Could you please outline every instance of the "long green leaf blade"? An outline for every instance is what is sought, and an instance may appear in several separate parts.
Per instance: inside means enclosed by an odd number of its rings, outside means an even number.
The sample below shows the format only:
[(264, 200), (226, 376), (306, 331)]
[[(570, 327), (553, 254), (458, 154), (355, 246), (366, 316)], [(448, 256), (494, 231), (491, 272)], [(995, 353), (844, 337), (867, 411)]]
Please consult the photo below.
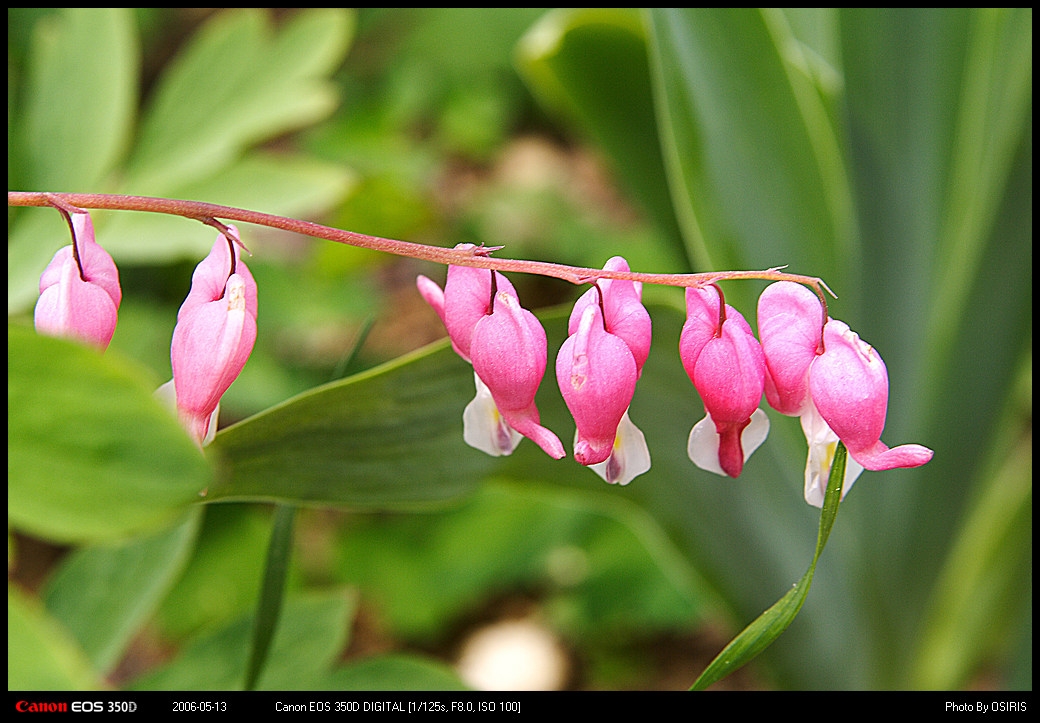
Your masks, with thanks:
[(639, 201), (671, 243), (681, 248), (682, 239), (668, 190), (668, 183), (654, 111), (644, 23), (639, 13), (631, 8), (560, 8), (549, 11), (518, 43), (517, 65), (531, 90), (551, 112), (561, 116), (598, 144), (611, 157), (619, 182)]
[(218, 481), (210, 490), (209, 500), (258, 499), (313, 504), (345, 505), (363, 509), (398, 509), (449, 499), (473, 490), (492, 459), (468, 449), (462, 439), (462, 409), (474, 392), (472, 373), (465, 364), (442, 343), (366, 373), (320, 387), (220, 432), (210, 448), (218, 454), (222, 468)]
[(812, 269), (812, 273), (842, 286), (838, 255), (853, 253), (854, 219), (844, 159), (822, 94), (834, 91), (818, 86), (820, 75), (812, 73), (803, 51), (780, 12), (745, 9), (659, 9), (651, 12), (651, 53), (657, 80), (657, 107), (671, 180), (672, 194), (691, 256), (701, 268), (759, 268), (787, 264), (798, 270)]
[(697, 679), (691, 689), (702, 690), (743, 666), (772, 644), (790, 625), (802, 607), (808, 594), (819, 558), (825, 546), (836, 517), (840, 501), (847, 459), (847, 452), (843, 444), (839, 442), (835, 453), (821, 515), (817, 544), (813, 559), (808, 570), (794, 587), (732, 640)]
[(244, 687), (245, 690), (253, 690), (263, 670), (278, 622), (284, 596), (286, 580), (291, 557), (294, 524), (296, 508), (290, 505), (276, 505), (273, 526), (263, 580), (261, 587)]

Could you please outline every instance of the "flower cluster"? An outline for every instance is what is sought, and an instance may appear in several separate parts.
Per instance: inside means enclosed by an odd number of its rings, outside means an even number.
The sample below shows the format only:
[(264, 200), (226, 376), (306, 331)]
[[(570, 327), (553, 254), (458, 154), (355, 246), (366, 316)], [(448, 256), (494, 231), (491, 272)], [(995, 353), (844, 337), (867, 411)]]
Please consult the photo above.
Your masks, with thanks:
[[(933, 451), (914, 443), (889, 449), (880, 439), (887, 411), (888, 387), (887, 371), (879, 355), (841, 321), (826, 318), (822, 301), (801, 284), (781, 280), (764, 290), (757, 307), (760, 342), (743, 316), (726, 302), (716, 285), (686, 289), (687, 318), (679, 340), (680, 360), (704, 404), (705, 416), (690, 432), (687, 454), (697, 466), (720, 475), (738, 477), (747, 459), (769, 434), (769, 418), (759, 406), (763, 396), (778, 413), (800, 417), (809, 448), (805, 477), (805, 500), (820, 507), (838, 440), (846, 445), (849, 455), (843, 495), (862, 471), (920, 466), (930, 460)], [(534, 397), (546, 369), (546, 336), (536, 317), (521, 307), (514, 288), (500, 272), (450, 265), (444, 289), (422, 275), (416, 281), (421, 294), (443, 320), (456, 353), (473, 364), (477, 393), (463, 414), (465, 442), (494, 456), (511, 454), (524, 436), (530, 438), (556, 460), (565, 454), (558, 437), (540, 424)], [(556, 359), (556, 375), (561, 394), (575, 421), (574, 458), (611, 483), (625, 484), (650, 468), (650, 456), (643, 433), (629, 419), (629, 407), (651, 345), (651, 319), (641, 301), (641, 285), (632, 281), (601, 279), (577, 301), (568, 322), (568, 335)], [(617, 256), (606, 263), (605, 271), (629, 271), (626, 261)]]
[(805, 500), (811, 504), (821, 507), (835, 448), (839, 439), (847, 448), (850, 456), (843, 488), (845, 494), (863, 469), (875, 471), (919, 466), (929, 462), (933, 451), (916, 443), (890, 448), (880, 441), (886, 418), (888, 397), (888, 374), (882, 358), (843, 322), (824, 317), (821, 304), (807, 288), (791, 282), (776, 282), (765, 289), (758, 302), (758, 325), (768, 372), (765, 381), (765, 394), (770, 405), (782, 414), (800, 417), (809, 448), (805, 477)]
[[(801, 284), (780, 280), (763, 291), (758, 304), (758, 338), (745, 318), (726, 302), (718, 285), (686, 288), (687, 318), (678, 341), (681, 363), (704, 403), (705, 415), (690, 431), (686, 452), (697, 466), (720, 475), (738, 477), (751, 454), (768, 436), (769, 418), (759, 406), (762, 396), (780, 414), (799, 417), (808, 443), (804, 499), (821, 507), (835, 450), (840, 440), (850, 452), (843, 489), (846, 493), (863, 469), (882, 470), (926, 464), (933, 451), (915, 443), (889, 448), (880, 439), (887, 415), (888, 377), (882, 358), (844, 323), (827, 317), (823, 301)], [(444, 288), (422, 275), (417, 280), (418, 290), (443, 321), (455, 351), (473, 367), (476, 394), (463, 413), (465, 442), (493, 456), (510, 455), (525, 436), (556, 460), (567, 455), (559, 438), (541, 423), (535, 397), (547, 367), (547, 338), (538, 318), (522, 307), (513, 285), (498, 271), (450, 264)], [(641, 300), (642, 285), (627, 279), (599, 279), (575, 304), (554, 366), (559, 390), (575, 422), (573, 457), (610, 483), (624, 485), (650, 469), (650, 453), (644, 436), (628, 413), (651, 343), (653, 323)], [(196, 268), (189, 293), (178, 313), (171, 349), (173, 379), (158, 391), (173, 404), (190, 436), (202, 447), (215, 435), (220, 399), (243, 369), (257, 337), (257, 284), (239, 255), (237, 229), (223, 226), (209, 254)], [(97, 243), (89, 214), (79, 209), (62, 206), (73, 235), (73, 244), (58, 251), (42, 275), (34, 322), (40, 333), (72, 337), (106, 350), (113, 335), (122, 296), (115, 262)], [(611, 257), (603, 270), (628, 273), (626, 259)], [(473, 245), (459, 244), (457, 250), (474, 251)]]
[[(185, 429), (201, 447), (215, 436), (220, 398), (240, 373), (250, 354), (256, 337), (257, 286), (231, 238), (237, 239), (237, 229), (229, 225), (217, 238), (209, 255), (196, 268), (188, 295), (178, 313), (171, 346), (172, 380), (160, 387), (156, 394), (173, 404)], [(40, 296), (35, 309), (35, 326), (39, 333), (81, 340), (106, 350), (113, 336), (122, 295), (116, 266), (110, 255), (97, 244), (90, 215), (75, 209), (70, 215), (73, 243), (58, 251), (41, 276)]]

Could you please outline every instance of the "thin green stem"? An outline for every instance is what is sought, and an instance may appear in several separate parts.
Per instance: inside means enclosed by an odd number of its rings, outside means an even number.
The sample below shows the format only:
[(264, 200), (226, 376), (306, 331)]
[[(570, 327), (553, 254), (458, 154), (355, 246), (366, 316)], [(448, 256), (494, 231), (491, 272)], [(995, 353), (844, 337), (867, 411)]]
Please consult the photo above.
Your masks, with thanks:
[(692, 685), (690, 690), (703, 690), (742, 667), (772, 644), (791, 624), (806, 600), (814, 575), (817, 564), (831, 532), (840, 504), (847, 462), (847, 450), (842, 442), (838, 442), (833, 460), (821, 513), (817, 543), (811, 563), (805, 574), (791, 589), (736, 636), (716, 657)]
[(378, 237), (337, 229), (306, 221), (227, 206), (193, 201), (113, 194), (75, 194), (13, 191), (8, 194), (9, 206), (32, 207), (50, 207), (65, 203), (88, 209), (140, 211), (178, 215), (212, 225), (212, 221), (219, 218), (284, 230), (344, 244), (442, 264), (533, 274), (556, 278), (576, 284), (592, 283), (600, 279), (621, 279), (653, 284), (683, 287), (699, 287), (726, 280), (751, 279), (794, 282), (809, 286), (823, 299), (823, 289), (835, 296), (820, 278), (782, 272), (781, 267), (759, 271), (729, 271), (683, 274), (669, 274), (606, 270), (570, 266), (547, 262), (493, 258), (489, 255), (498, 248), (474, 247), (452, 249)]
[(275, 508), (272, 529), (264, 575), (260, 592), (254, 625), (254, 631), (244, 686), (245, 690), (254, 690), (264, 667), (277, 626), (284, 597), (285, 585), (291, 554), (296, 506), (279, 504)]

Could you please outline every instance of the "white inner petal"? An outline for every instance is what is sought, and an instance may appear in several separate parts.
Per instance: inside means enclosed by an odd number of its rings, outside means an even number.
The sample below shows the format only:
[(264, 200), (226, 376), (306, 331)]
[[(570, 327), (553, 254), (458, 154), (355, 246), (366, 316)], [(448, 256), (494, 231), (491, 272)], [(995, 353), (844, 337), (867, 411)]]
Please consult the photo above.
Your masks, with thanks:
[[(837, 435), (833, 432), (819, 414), (814, 405), (809, 404), (811, 409), (801, 416), (801, 422), (808, 444), (808, 452), (805, 473), (804, 495), (806, 502), (818, 508), (822, 508), (838, 439)], [(842, 500), (864, 468), (848, 455), (842, 493)]]
[(512, 428), (500, 414), (495, 404), (489, 389), (475, 373), (476, 396), (466, 407), (463, 414), (464, 430), (464, 440), (467, 444), (492, 456), (508, 456), (514, 451), (523, 438), (521, 434)]
[[(723, 476), (728, 476), (722, 469), (719, 462), (719, 452), (720, 438), (716, 430), (715, 422), (707, 415), (692, 428), (688, 441), (688, 457), (701, 469)], [(741, 434), (741, 444), (745, 463), (751, 455), (767, 439), (769, 428), (769, 420), (767, 414), (761, 409), (756, 409), (752, 416), (748, 425)]]
[(588, 466), (610, 484), (626, 485), (636, 477), (648, 471), (651, 466), (650, 454), (642, 431), (633, 422), (632, 424), (627, 409), (619, 424), (611, 455), (603, 462)]
[(745, 463), (756, 449), (757, 450), (764, 442), (768, 435), (770, 424), (768, 416), (762, 409), (756, 409), (752, 415), (750, 423), (743, 431), (741, 435), (741, 442), (744, 455)]

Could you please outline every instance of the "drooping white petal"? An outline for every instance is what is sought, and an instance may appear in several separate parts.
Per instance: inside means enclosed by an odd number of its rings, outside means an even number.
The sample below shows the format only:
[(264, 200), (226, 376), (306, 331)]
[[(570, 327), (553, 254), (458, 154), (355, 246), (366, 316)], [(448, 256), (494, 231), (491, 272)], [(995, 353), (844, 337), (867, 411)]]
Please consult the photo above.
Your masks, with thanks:
[[(804, 496), (807, 503), (818, 508), (822, 508), (836, 448), (839, 440), (816, 409), (814, 405), (810, 404), (810, 409), (801, 416), (801, 424), (807, 440), (808, 452), (805, 474)], [(842, 491), (842, 500), (864, 468), (849, 455), (847, 459)]]
[(613, 484), (626, 485), (636, 477), (648, 471), (652, 467), (649, 452), (643, 432), (632, 422), (626, 409), (619, 424), (612, 451), (606, 461), (588, 466), (607, 482)]
[(464, 430), (464, 440), (467, 444), (492, 456), (509, 456), (524, 437), (509, 425), (499, 412), (489, 389), (475, 373), (476, 396), (466, 407), (463, 414)]
[[(688, 441), (688, 457), (701, 469), (723, 476), (728, 476), (723, 470), (719, 461), (719, 453), (720, 439), (715, 424), (709, 415), (707, 415), (692, 428)], [(751, 455), (766, 439), (769, 429), (769, 418), (763, 410), (757, 408), (751, 416), (749, 425), (741, 432), (741, 445), (745, 463)]]

